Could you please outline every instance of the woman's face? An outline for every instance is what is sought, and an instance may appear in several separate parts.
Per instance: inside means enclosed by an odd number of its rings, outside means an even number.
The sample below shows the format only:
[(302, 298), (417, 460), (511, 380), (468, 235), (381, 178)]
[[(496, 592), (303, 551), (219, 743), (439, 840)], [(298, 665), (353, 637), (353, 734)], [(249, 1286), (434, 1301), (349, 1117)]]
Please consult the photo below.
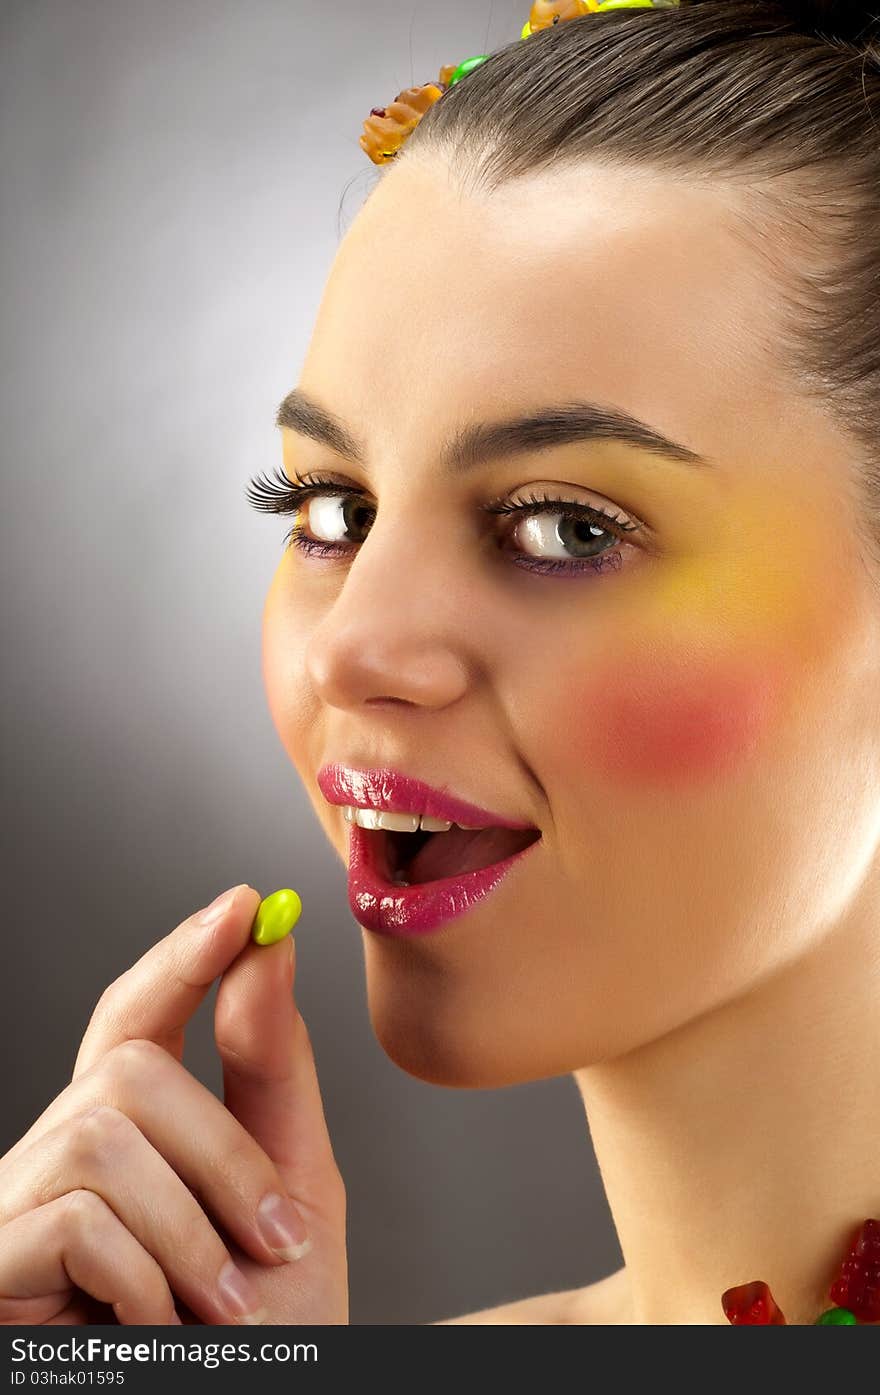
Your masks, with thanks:
[[(358, 215), (335, 259), (299, 384), (363, 443), (363, 464), (284, 427), (284, 471), (347, 483), (364, 503), (361, 512), (330, 496), (297, 519), (316, 540), (342, 539), (340, 556), (283, 550), (264, 611), (264, 674), (273, 720), (330, 841), (347, 862), (349, 825), (318, 788), (316, 772), (331, 761), (362, 769), (389, 766), (540, 830), (541, 839), (488, 897), (431, 933), (401, 937), (363, 929), (370, 1014), (379, 1042), (403, 1070), (440, 1084), (486, 1087), (561, 1074), (628, 1051), (729, 1000), (805, 952), (840, 919), (869, 871), (880, 833), (880, 583), (863, 537), (853, 450), (774, 360), (777, 307), (765, 263), (737, 236), (732, 194), (586, 166), (524, 180), (489, 196), (463, 192), (440, 161), (421, 157), (389, 170)], [(439, 468), (446, 440), (463, 427), (584, 401), (620, 409), (704, 457), (706, 463), (669, 458), (638, 444), (594, 438), (498, 456), (464, 474)], [(481, 504), (537, 497), (591, 504), (627, 526), (619, 532), (561, 520), (558, 506), (534, 518), (484, 513)]]

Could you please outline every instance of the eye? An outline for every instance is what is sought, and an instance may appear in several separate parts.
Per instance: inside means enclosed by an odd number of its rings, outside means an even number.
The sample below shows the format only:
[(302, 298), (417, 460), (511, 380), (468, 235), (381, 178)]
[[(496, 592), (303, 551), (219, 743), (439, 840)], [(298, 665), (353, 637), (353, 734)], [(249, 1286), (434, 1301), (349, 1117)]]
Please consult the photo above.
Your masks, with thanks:
[[(372, 510), (355, 494), (349, 492), (334, 494), (316, 494), (306, 501), (301, 511), (307, 517), (309, 532), (316, 536), (316, 540), (330, 544), (336, 544), (363, 540), (356, 537), (359, 530), (364, 527)], [(295, 532), (302, 538), (306, 535), (297, 528)], [(354, 532), (354, 538), (344, 536)]]
[[(544, 574), (557, 573), (568, 575), (621, 569), (627, 556), (639, 550), (625, 539), (645, 525), (611, 510), (571, 499), (531, 496), (524, 502), (496, 499), (481, 506), (483, 512), (511, 519), (502, 531), (502, 551), (517, 566)], [(278, 471), (276, 485), (257, 476), (248, 486), (249, 503), (263, 512), (296, 514), (297, 520), (284, 542), (309, 556), (331, 558), (347, 556), (363, 541), (376, 512), (353, 487), (334, 481), (308, 476), (295, 484)]]
[(499, 500), (484, 506), (488, 512), (510, 516), (514, 521), (507, 534), (524, 550), (521, 554), (513, 553), (513, 563), (533, 571), (574, 575), (589, 571), (619, 570), (624, 564), (625, 555), (637, 550), (625, 541), (626, 534), (638, 531), (643, 525), (627, 516), (593, 505), (564, 498), (536, 497), (533, 493), (526, 502)]
[(514, 534), (520, 536), (527, 553), (534, 549), (534, 556), (593, 556), (607, 546), (608, 530), (586, 519), (573, 518), (564, 514), (551, 514), (543, 513), (531, 516), (516, 526)]

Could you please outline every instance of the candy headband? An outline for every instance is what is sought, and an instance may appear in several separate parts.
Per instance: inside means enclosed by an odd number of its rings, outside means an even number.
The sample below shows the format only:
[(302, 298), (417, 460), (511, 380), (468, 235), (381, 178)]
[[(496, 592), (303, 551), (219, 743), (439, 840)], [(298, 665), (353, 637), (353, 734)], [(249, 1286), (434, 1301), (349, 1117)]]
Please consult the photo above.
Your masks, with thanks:
[[(489, 55), (480, 55), (440, 69), (438, 80), (403, 90), (386, 108), (374, 107), (366, 121), (360, 143), (364, 151), (375, 164), (383, 164), (393, 159), (429, 108), (464, 77), (487, 59)], [(680, 0), (554, 0), (535, 0), (520, 37), (524, 40), (539, 31), (591, 13), (630, 8), (676, 8)]]

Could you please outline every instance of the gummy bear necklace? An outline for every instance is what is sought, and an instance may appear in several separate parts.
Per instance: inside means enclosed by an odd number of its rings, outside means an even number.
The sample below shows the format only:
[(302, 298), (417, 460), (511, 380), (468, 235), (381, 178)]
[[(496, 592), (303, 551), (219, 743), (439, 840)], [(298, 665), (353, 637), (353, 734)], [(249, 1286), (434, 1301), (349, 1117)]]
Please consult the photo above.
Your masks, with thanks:
[[(868, 1218), (857, 1228), (827, 1294), (834, 1306), (822, 1312), (813, 1325), (855, 1325), (880, 1321), (880, 1221)], [(721, 1298), (723, 1310), (730, 1323), (736, 1325), (789, 1325), (765, 1281), (754, 1281), (725, 1290)]]

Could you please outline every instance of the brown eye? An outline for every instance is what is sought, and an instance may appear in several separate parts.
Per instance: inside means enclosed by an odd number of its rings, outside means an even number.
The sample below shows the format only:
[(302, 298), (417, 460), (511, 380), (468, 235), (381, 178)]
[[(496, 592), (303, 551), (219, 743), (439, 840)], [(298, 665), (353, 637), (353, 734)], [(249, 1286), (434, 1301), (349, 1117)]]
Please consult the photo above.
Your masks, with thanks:
[(373, 511), (359, 496), (349, 493), (342, 494), (314, 496), (305, 503), (303, 510), (307, 517), (309, 531), (318, 541), (331, 543), (363, 541), (359, 538), (344, 536), (350, 531), (356, 534), (359, 529), (366, 526)]

